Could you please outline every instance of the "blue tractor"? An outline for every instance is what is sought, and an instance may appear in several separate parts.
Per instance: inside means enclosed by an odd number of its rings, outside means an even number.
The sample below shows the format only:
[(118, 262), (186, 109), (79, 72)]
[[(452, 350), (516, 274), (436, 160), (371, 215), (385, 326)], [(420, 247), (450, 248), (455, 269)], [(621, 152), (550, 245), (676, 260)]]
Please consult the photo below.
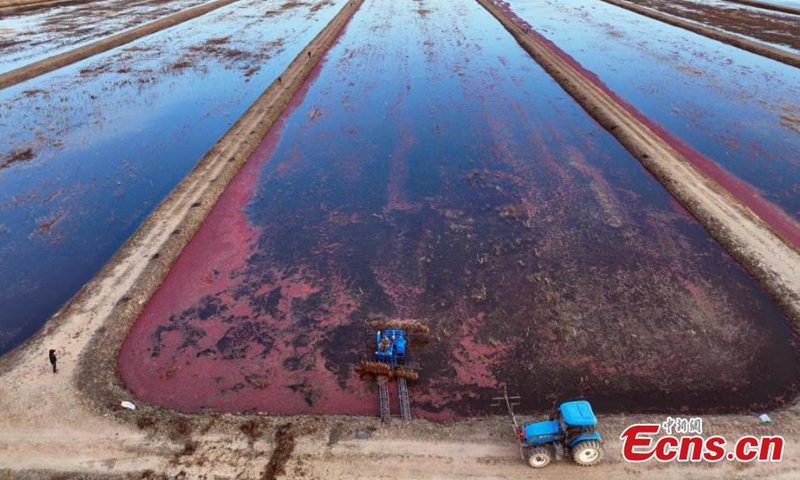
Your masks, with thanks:
[(385, 331), (377, 330), (376, 335), (376, 343), (375, 360), (379, 362), (386, 363), (396, 366), (405, 364), (406, 341), (404, 333), (402, 329), (386, 329)]
[(519, 435), (522, 448), (527, 452), (527, 459), (530, 466), (534, 468), (541, 468), (547, 466), (555, 456), (556, 447), (560, 446), (570, 451), (575, 462), (582, 466), (590, 466), (598, 464), (603, 457), (602, 440), (600, 435), (595, 429), (597, 420), (588, 401), (583, 400), (564, 402), (551, 420), (539, 422), (530, 422), (523, 425), (519, 430)]

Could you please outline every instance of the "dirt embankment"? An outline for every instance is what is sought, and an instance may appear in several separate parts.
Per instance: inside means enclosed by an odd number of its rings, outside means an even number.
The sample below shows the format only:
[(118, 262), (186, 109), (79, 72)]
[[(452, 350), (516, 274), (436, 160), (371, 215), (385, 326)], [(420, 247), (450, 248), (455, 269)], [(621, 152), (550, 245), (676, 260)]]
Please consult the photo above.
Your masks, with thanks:
[(590, 115), (620, 141), (709, 232), (735, 258), (759, 281), (776, 301), (782, 305), (792, 320), (796, 330), (800, 331), (800, 231), (800, 226), (784, 213), (759, 197), (753, 189), (732, 177), (714, 163), (683, 144), (610, 91), (595, 77), (557, 47), (521, 21), (512, 20), (512, 14), (489, 0), (476, 0), (502, 23), (520, 44)]
[(105, 38), (84, 46), (33, 63), (5, 73), (0, 74), (0, 89), (11, 86), (107, 51), (146, 36), (177, 25), (238, 1), (239, 0), (218, 0), (214, 2), (194, 7), (130, 30)]
[(633, 12), (710, 38), (736, 47), (795, 67), (800, 68), (800, 55), (796, 54), (733, 34), (701, 25), (670, 15), (623, 0), (601, 0), (607, 3)]
[[(742, 463), (726, 461), (702, 464), (661, 463), (654, 461), (636, 464), (626, 463), (621, 457), (619, 435), (629, 424), (661, 422), (665, 418), (637, 416), (600, 417), (599, 427), (604, 439), (605, 458), (599, 465), (589, 468), (579, 467), (570, 458), (563, 458), (534, 473), (520, 456), (507, 418), (495, 417), (448, 424), (438, 424), (417, 420), (409, 424), (394, 422), (385, 427), (376, 419), (352, 417), (295, 417), (291, 419), (263, 416), (245, 420), (234, 416), (196, 416), (191, 422), (142, 427), (150, 436), (133, 445), (126, 431), (105, 444), (84, 436), (56, 442), (51, 438), (30, 436), (23, 442), (8, 443), (6, 453), (0, 449), (0, 480), (52, 480), (56, 478), (90, 480), (155, 480), (233, 478), (244, 480), (263, 480), (271, 478), (345, 480), (382, 478), (386, 479), (548, 479), (578, 478), (585, 480), (654, 479), (665, 480), (709, 480), (722, 478), (741, 480), (756, 478), (795, 479), (799, 470), (796, 413), (773, 414), (776, 424), (759, 425), (755, 417), (704, 417), (703, 436), (720, 435), (731, 440), (744, 435), (783, 435), (786, 441), (783, 461)], [(4, 460), (14, 453), (20, 454), (12, 472)], [(0, 445), (7, 439), (0, 431)]]
[(800, 51), (800, 19), (781, 14), (738, 7), (731, 8), (685, 0), (633, 0), (634, 3), (672, 15), (690, 20), (723, 30), (756, 38), (763, 41), (787, 46)]
[(0, 14), (10, 14), (33, 10), (58, 6), (91, 2), (96, 0), (0, 0)]
[(800, 8), (793, 7), (791, 6), (759, 1), (755, 0), (726, 0), (730, 3), (734, 3), (749, 6), (791, 14), (800, 15)]

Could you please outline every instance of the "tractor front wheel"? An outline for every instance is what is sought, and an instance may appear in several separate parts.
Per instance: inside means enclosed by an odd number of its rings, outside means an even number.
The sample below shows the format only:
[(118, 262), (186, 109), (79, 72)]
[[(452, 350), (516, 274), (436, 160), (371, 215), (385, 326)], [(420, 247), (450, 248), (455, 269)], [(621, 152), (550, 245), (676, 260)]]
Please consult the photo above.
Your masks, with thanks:
[(533, 468), (542, 468), (547, 466), (551, 462), (552, 458), (552, 454), (550, 449), (546, 447), (536, 447), (531, 449), (530, 453), (528, 457), (528, 461), (529, 465)]
[(603, 456), (603, 450), (599, 442), (595, 441), (584, 441), (579, 443), (572, 448), (572, 453), (574, 461), (579, 465), (584, 466), (593, 466), (600, 462)]

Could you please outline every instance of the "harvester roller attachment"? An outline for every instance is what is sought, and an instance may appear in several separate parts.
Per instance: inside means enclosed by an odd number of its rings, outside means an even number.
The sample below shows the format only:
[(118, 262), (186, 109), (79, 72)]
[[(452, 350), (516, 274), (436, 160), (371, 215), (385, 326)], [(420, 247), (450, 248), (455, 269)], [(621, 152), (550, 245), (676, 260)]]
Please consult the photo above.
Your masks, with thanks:
[(393, 366), (387, 363), (362, 360), (356, 367), (355, 371), (360, 374), (371, 374), (379, 376), (389, 377), (393, 376)]
[(401, 379), (414, 381), (418, 380), (419, 376), (418, 372), (408, 369), (401, 367), (396, 367), (393, 372), (394, 377), (398, 378), (398, 382)]
[(401, 329), (410, 335), (429, 335), (430, 329), (416, 320), (373, 320), (366, 323), (365, 327), (372, 330)]
[(419, 378), (419, 374), (413, 370), (401, 367), (396, 367), (386, 363), (362, 360), (355, 368), (356, 373), (363, 375), (364, 374), (370, 374), (383, 377), (401, 378), (414, 381)]

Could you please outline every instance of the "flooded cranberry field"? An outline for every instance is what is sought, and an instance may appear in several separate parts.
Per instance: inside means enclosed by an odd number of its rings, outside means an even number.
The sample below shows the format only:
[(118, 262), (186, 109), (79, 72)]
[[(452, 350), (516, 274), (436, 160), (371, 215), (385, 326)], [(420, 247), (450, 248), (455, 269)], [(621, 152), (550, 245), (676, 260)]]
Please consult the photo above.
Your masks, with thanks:
[(756, 188), (759, 194), (781, 208), (796, 220), (800, 218), (800, 75), (797, 69), (600, 1), (588, 0), (498, 0), (533, 28), (560, 47), (636, 108), (724, 168), (728, 172)]
[(78, 63), (0, 91), (0, 301), (0, 354), (5, 353), (32, 335), (100, 269), (170, 191), (336, 13), (344, 1), (287, 4), (280, 0), (244, 0)]
[[(523, 396), (525, 410), (544, 410), (565, 399), (584, 395), (601, 411), (735, 411), (772, 408), (795, 397), (800, 370), (797, 343), (785, 316), (760, 288), (614, 138), (593, 121), (478, 3), (460, 0), (366, 1), (277, 125), (232, 182), (132, 328), (118, 359), (118, 373), (140, 400), (185, 411), (261, 411), (280, 414), (378, 414), (377, 386), (352, 371), (365, 347), (365, 322), (375, 318), (416, 319), (432, 329), (426, 342), (412, 342), (409, 353), (423, 365), (419, 381), (409, 387), (414, 416), (443, 420), (491, 413), (488, 402), (502, 384)], [(772, 200), (793, 211), (791, 139), (775, 142), (775, 190), (763, 188)], [(716, 152), (716, 143), (694, 144), (696, 149)], [(634, 103), (645, 95), (620, 91)]]

